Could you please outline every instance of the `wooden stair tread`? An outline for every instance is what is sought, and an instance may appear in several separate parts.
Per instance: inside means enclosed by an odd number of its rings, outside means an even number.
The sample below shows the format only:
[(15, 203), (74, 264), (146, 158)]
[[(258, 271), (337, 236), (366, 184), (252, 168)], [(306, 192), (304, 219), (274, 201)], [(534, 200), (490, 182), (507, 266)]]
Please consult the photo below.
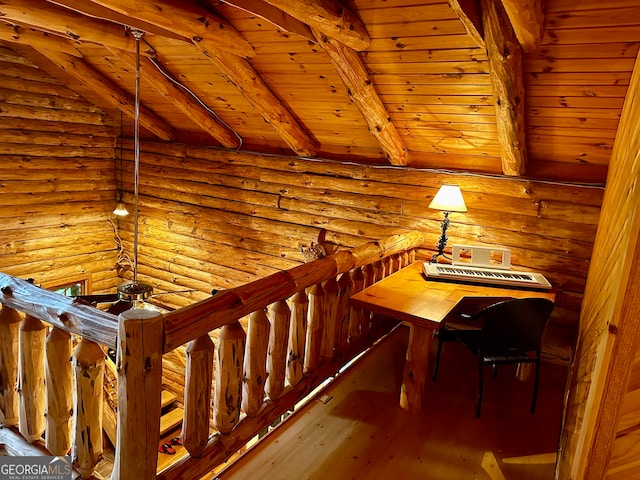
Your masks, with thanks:
[(160, 427), (160, 434), (161, 436), (177, 426), (182, 422), (183, 418), (183, 408), (176, 407), (165, 414), (161, 416)]
[(171, 392), (167, 390), (162, 390), (161, 395), (161, 408), (165, 408), (173, 403), (177, 400), (177, 396)]

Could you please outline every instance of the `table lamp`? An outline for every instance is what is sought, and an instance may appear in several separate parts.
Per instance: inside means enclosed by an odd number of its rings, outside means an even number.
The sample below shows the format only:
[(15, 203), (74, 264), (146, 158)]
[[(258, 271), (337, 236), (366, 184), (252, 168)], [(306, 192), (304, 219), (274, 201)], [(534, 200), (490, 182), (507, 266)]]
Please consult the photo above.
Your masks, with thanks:
[(466, 212), (467, 210), (460, 188), (456, 185), (443, 184), (429, 205), (429, 208), (443, 211), (444, 215), (441, 225), (442, 231), (437, 246), (438, 252), (432, 256), (430, 263), (436, 262), (437, 258), (441, 256), (450, 260), (452, 260), (443, 253), (448, 239), (446, 233), (450, 223), (448, 217), (450, 212)]

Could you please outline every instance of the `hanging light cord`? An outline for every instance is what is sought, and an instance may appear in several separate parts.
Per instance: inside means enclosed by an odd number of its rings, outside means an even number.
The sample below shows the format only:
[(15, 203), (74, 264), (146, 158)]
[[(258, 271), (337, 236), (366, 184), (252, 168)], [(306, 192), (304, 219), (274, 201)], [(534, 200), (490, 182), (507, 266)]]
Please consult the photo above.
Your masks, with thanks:
[[(243, 143), (243, 138), (211, 108), (205, 103), (190, 89), (188, 87), (177, 80), (162, 67), (154, 58), (150, 56), (149, 59), (162, 75), (175, 85), (184, 90), (190, 95), (209, 113), (219, 122), (232, 132), (239, 142), (239, 146), (233, 150), (239, 151), (242, 149)], [(156, 53), (152, 46), (143, 38), (142, 39), (152, 52)]]
[(142, 36), (142, 32), (138, 30), (131, 30), (136, 42), (135, 97), (134, 122), (134, 244), (133, 283), (134, 289), (137, 285), (138, 255), (138, 198), (140, 151), (139, 127), (140, 89), (140, 40)]
[(130, 257), (126, 253), (123, 245), (122, 240), (118, 232), (118, 229), (114, 222), (110, 219), (108, 220), (111, 225), (114, 231), (114, 238), (118, 252), (116, 261), (116, 265), (120, 268), (125, 270), (133, 268), (133, 263)]
[(119, 168), (117, 181), (118, 183), (118, 197), (117, 202), (123, 202), (123, 181), (122, 177), (123, 173), (122, 174), (123, 164), (123, 114), (120, 110), (120, 124), (119, 147)]

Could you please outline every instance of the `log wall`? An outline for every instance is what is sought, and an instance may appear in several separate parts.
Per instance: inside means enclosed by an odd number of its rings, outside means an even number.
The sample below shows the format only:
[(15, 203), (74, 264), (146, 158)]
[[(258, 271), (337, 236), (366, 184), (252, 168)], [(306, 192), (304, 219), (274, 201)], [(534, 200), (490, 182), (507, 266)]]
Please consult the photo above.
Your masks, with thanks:
[[(256, 155), (218, 150), (143, 142), (141, 147), (139, 276), (163, 292), (187, 289), (200, 290), (180, 298), (168, 295), (159, 298), (175, 307), (205, 297), (211, 289), (230, 288), (296, 265), (304, 260), (300, 249), (322, 241), (328, 250), (357, 246), (368, 241), (417, 229), (425, 232), (426, 242), (421, 252), (424, 258), (433, 254), (440, 232), (441, 212), (427, 209), (429, 201), (443, 182), (460, 184), (469, 212), (450, 215), (449, 244), (498, 245), (511, 249), (513, 269), (542, 271), (562, 291), (554, 323), (566, 347), (572, 343), (571, 335), (576, 324), (603, 193), (601, 188), (547, 183), (430, 171), (364, 166)], [(127, 249), (132, 248), (133, 232), (132, 218), (126, 218), (121, 223), (121, 235)], [(124, 153), (124, 178), (133, 179), (132, 152)], [(125, 200), (131, 205), (133, 184), (125, 179)], [(565, 349), (556, 353), (566, 359), (569, 352)]]
[(11, 50), (0, 47), (0, 166), (0, 236), (3, 242), (0, 257), (0, 271), (25, 278), (30, 277), (43, 286), (55, 285), (70, 279), (89, 278), (94, 292), (112, 289), (118, 282), (115, 266), (117, 254), (113, 228), (107, 220), (116, 218), (111, 214), (115, 204), (114, 147), (119, 128), (110, 117)]
[(579, 339), (572, 365), (565, 414), (561, 456), (558, 465), (558, 479), (600, 479), (625, 480), (639, 477), (640, 471), (638, 462), (640, 430), (639, 362), (638, 337), (640, 330), (638, 311), (640, 304), (640, 192), (638, 185), (640, 168), (640, 55), (636, 62), (614, 146), (600, 223), (594, 246), (594, 251), (580, 320)]

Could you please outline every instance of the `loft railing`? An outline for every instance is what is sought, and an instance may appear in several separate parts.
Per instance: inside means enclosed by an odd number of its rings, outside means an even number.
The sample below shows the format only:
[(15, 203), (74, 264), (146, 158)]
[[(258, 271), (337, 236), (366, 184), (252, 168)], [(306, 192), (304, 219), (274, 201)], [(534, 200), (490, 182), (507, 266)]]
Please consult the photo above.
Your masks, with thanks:
[[(164, 315), (146, 309), (130, 309), (118, 317), (7, 275), (0, 274), (0, 403), (3, 425), (16, 426), (29, 442), (45, 436), (45, 445), (53, 455), (63, 455), (75, 448), (76, 467), (83, 478), (91, 477), (102, 455), (103, 380), (105, 373), (105, 348), (116, 349), (118, 404), (113, 480), (199, 478), (220, 464), (317, 387), (385, 333), (367, 313), (349, 308), (349, 296), (412, 262), (417, 248), (424, 240), (421, 232), (411, 232), (343, 251), (233, 289), (222, 291), (210, 298)], [(162, 383), (162, 355), (187, 344), (184, 386), (184, 413), (181, 438), (189, 454), (158, 473), (157, 469)], [(81, 339), (73, 351), (71, 334)], [(246, 332), (239, 321), (248, 315)], [(211, 338), (217, 333), (217, 350)]]

